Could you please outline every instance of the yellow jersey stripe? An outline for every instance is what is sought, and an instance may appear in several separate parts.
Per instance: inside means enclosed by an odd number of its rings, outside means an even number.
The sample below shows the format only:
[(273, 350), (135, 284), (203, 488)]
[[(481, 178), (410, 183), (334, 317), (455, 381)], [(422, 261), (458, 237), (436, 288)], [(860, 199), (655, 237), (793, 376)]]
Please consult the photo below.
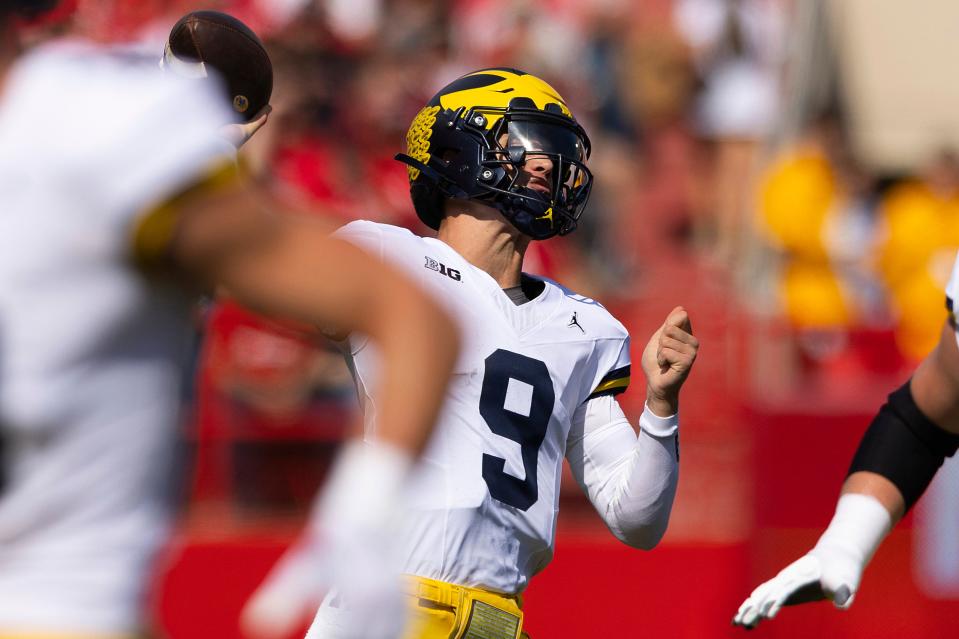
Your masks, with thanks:
[(599, 393), (603, 393), (615, 389), (625, 389), (628, 385), (630, 381), (630, 377), (628, 377), (612, 380), (602, 383), (593, 391), (592, 395)]
[(630, 365), (626, 365), (611, 371), (605, 375), (597, 386), (588, 397), (587, 400), (603, 395), (616, 395), (625, 391), (629, 384), (630, 380)]
[(238, 164), (231, 160), (226, 162), (219, 162), (191, 184), (163, 202), (146, 210), (139, 218), (133, 230), (132, 246), (134, 259), (141, 267), (148, 267), (157, 263), (167, 256), (175, 235), (183, 205), (193, 198), (214, 192), (234, 183), (238, 178), (240, 171)]

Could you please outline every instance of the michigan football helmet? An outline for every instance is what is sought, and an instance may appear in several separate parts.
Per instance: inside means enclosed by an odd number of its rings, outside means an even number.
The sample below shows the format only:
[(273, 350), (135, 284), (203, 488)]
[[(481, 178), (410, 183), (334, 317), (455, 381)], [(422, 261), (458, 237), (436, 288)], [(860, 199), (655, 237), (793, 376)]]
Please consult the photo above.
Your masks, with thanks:
[[(419, 217), (429, 228), (439, 229), (445, 198), (475, 200), (497, 208), (516, 228), (535, 240), (573, 232), (585, 207), (593, 180), (586, 165), (591, 145), (583, 128), (576, 122), (562, 97), (545, 81), (516, 69), (490, 68), (464, 75), (440, 90), (416, 116), (407, 135), (408, 152), (395, 158), (407, 164), (413, 203)], [(537, 167), (535, 175), (529, 170), (535, 158)]]

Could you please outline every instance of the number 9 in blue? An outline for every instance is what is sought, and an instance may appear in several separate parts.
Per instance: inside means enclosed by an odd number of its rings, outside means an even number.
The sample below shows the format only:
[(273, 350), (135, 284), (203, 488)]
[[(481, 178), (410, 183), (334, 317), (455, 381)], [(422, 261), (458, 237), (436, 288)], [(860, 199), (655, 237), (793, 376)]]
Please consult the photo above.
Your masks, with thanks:
[[(492, 432), (519, 443), (526, 477), (522, 480), (504, 472), (505, 459), (483, 453), (482, 474), (492, 498), (526, 512), (538, 499), (537, 472), (538, 453), (545, 437), (554, 405), (555, 393), (548, 370), (544, 362), (514, 352), (498, 349), (486, 358), (480, 402), (480, 413)], [(511, 379), (532, 387), (528, 414), (516, 412), (506, 405)], [(525, 410), (524, 404), (519, 410)]]

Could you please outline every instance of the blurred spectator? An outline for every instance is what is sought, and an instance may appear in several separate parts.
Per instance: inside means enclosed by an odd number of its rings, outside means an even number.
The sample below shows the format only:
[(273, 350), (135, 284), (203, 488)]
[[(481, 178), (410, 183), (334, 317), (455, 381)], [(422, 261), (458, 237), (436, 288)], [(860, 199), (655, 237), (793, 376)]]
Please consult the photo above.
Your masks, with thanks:
[(884, 237), (878, 257), (879, 271), (889, 291), (892, 306), (897, 318), (896, 341), (904, 355), (916, 362), (924, 357), (937, 342), (940, 329), (944, 287), (959, 244), (959, 160), (951, 148), (940, 153), (922, 170), (917, 178), (906, 181), (890, 190), (883, 198), (880, 206)]
[(783, 57), (788, 14), (785, 0), (679, 0), (676, 5), (675, 22), (692, 49), (702, 83), (702, 89), (697, 99), (694, 112), (697, 131), (706, 140), (714, 143), (710, 185), (712, 210), (715, 220), (705, 234), (714, 236), (712, 250), (719, 263), (728, 263), (742, 253), (751, 212), (750, 199), (760, 142), (770, 134), (779, 110), (779, 78)]
[(623, 103), (640, 135), (640, 140), (602, 140), (614, 148), (626, 141), (629, 154), (639, 155), (640, 163), (632, 177), (636, 190), (629, 199), (618, 203), (615, 213), (623, 218), (617, 228), (629, 229), (630, 246), (618, 246), (621, 256), (640, 255), (644, 265), (632, 264), (634, 269), (676, 260), (688, 259), (688, 247), (693, 219), (700, 207), (697, 180), (701, 166), (701, 155), (691, 131), (686, 113), (694, 94), (695, 75), (688, 49), (668, 21), (642, 21), (639, 28), (630, 34), (621, 53), (620, 84), (623, 88)]
[(778, 268), (773, 269), (778, 305), (796, 336), (800, 355), (810, 373), (827, 366), (841, 368), (832, 372), (847, 376), (861, 372), (848, 367), (858, 354), (847, 352), (850, 331), (860, 326), (883, 327), (888, 320), (882, 288), (875, 275), (872, 262), (876, 244), (874, 206), (869, 182), (844, 151), (846, 147), (834, 121), (824, 117), (812, 126), (800, 140), (779, 154), (760, 179), (758, 199), (761, 227), (778, 253)]

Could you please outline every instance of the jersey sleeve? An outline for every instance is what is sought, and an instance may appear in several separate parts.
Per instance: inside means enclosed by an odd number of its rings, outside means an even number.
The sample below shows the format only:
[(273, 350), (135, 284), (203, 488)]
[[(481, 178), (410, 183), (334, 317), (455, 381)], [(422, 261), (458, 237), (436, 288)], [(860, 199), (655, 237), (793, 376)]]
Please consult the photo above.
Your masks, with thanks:
[[(43, 175), (56, 176), (61, 184), (51, 186), (83, 198), (87, 209), (97, 212), (87, 223), (112, 230), (118, 241), (130, 243), (140, 218), (222, 167), (235, 162), (235, 150), (220, 134), (220, 128), (231, 119), (227, 104), (213, 83), (198, 83), (163, 72), (140, 56), (118, 50), (79, 46), (75, 48), (53, 46), (33, 56), (22, 71), (30, 77), (19, 113), (26, 124), (23, 134), (32, 135), (36, 161), (43, 164)], [(44, 136), (35, 136), (38, 124), (44, 127)]]
[(343, 226), (333, 233), (333, 237), (350, 243), (382, 260), (384, 256), (383, 245), (383, 232), (376, 223), (364, 220), (356, 220)]
[[(678, 461), (677, 418), (659, 418), (645, 410), (640, 420), (640, 435), (636, 434), (615, 398), (606, 396), (591, 400), (578, 407), (572, 418), (566, 453), (573, 476), (613, 534), (621, 541), (637, 548), (650, 549), (659, 542), (666, 530), (678, 482)], [(647, 428), (647, 421), (654, 421), (669, 424), (668, 428)]]
[(599, 356), (600, 360), (597, 375), (592, 386), (592, 390), (586, 400), (604, 396), (614, 396), (625, 392), (630, 382), (631, 365), (629, 350), (630, 341), (627, 334), (621, 338), (604, 340), (599, 343)]
[[(98, 170), (107, 175), (115, 175), (122, 179), (110, 183), (104, 195), (111, 210), (118, 211), (120, 225), (136, 224), (144, 217), (170, 201), (238, 176), (235, 150), (220, 134), (220, 128), (227, 121), (220, 96), (208, 85), (168, 76), (155, 79), (156, 86), (149, 86), (149, 98), (136, 109), (136, 118), (128, 121), (125, 137), (129, 142), (125, 144), (118, 140)], [(129, 214), (132, 220), (122, 219)], [(154, 84), (152, 77), (146, 84)]]
[[(383, 246), (383, 230), (375, 223), (364, 220), (355, 220), (339, 228), (332, 234), (333, 238), (347, 242), (375, 257), (382, 260), (384, 255)], [(355, 333), (347, 334), (331, 329), (327, 333), (328, 337), (342, 343), (341, 347), (347, 349), (347, 353), (354, 355), (365, 348), (369, 342), (368, 336)], [(352, 362), (349, 367), (353, 368)]]

